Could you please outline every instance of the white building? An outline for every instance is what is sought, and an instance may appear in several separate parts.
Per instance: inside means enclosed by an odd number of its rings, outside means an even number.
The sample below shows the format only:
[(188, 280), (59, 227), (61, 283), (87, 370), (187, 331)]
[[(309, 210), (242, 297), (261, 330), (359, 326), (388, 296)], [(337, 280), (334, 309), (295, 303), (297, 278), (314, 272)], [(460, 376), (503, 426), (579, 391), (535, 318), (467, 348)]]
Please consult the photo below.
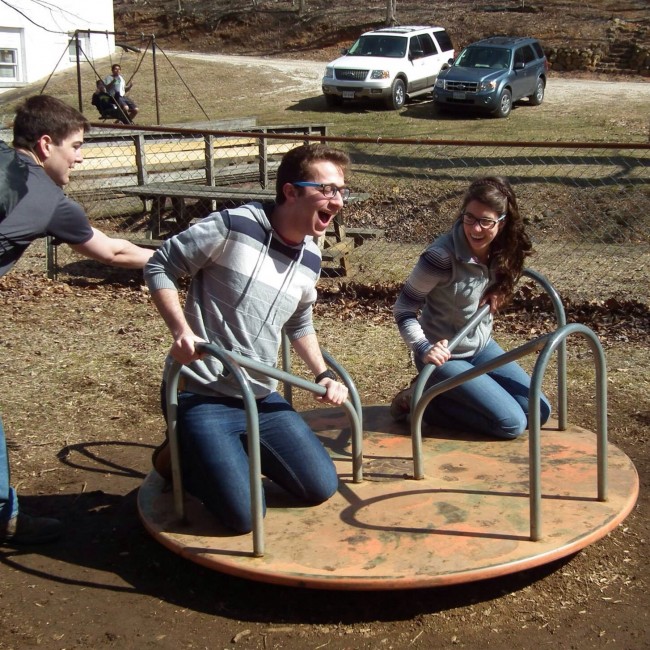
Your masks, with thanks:
[(74, 36), (77, 32), (81, 50), (80, 59), (91, 61), (109, 56), (115, 51), (114, 27), (113, 0), (53, 0), (47, 3), (40, 0), (3, 0), (0, 4), (0, 91), (25, 85), (48, 77), (51, 73), (76, 65), (76, 49)]

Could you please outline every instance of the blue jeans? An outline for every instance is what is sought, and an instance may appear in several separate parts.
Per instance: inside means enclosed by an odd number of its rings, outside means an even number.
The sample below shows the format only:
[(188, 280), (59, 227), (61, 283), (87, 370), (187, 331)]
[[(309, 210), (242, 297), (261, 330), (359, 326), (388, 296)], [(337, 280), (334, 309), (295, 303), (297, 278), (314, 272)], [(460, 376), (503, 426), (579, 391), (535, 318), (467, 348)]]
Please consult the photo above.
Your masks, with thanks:
[(6, 523), (10, 519), (18, 514), (18, 502), (16, 492), (10, 485), (10, 475), (6, 442), (4, 431), (1, 418), (0, 420), (0, 522)]
[[(209, 397), (188, 392), (180, 392), (178, 398), (178, 431), (184, 484), (189, 492), (201, 500), (222, 524), (239, 533), (249, 532), (252, 528), (245, 408), (242, 400), (228, 397)], [(330, 498), (337, 490), (338, 480), (334, 464), (325, 448), (303, 419), (278, 393), (274, 392), (257, 402), (259, 422), (262, 473), (305, 504), (319, 504)]]
[[(530, 376), (517, 363), (512, 362), (471, 380), (436, 397), (426, 408), (423, 418), (427, 423), (444, 428), (457, 429), (508, 439), (517, 438), (528, 426)], [(473, 357), (462, 359), (451, 359), (434, 370), (428, 382), (427, 388), (481, 364), (491, 361), (505, 352), (492, 338), (484, 349)], [(548, 400), (543, 394), (540, 400), (540, 421), (542, 425), (548, 420), (552, 409)], [(418, 370), (422, 369), (422, 364), (418, 362)]]

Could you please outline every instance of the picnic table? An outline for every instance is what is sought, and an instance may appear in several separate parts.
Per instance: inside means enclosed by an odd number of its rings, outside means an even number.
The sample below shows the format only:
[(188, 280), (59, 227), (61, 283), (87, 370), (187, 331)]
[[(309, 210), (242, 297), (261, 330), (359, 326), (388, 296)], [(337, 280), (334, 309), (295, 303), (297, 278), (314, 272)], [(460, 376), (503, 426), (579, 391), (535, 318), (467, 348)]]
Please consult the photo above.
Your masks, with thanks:
[[(121, 188), (124, 195), (141, 197), (148, 213), (147, 241), (137, 243), (146, 245), (157, 246), (161, 243), (167, 201), (171, 200), (172, 208), (169, 217), (174, 223), (174, 230), (179, 231), (188, 227), (196, 216), (196, 211), (188, 209), (187, 200), (201, 200), (212, 203), (211, 210), (217, 209), (218, 205), (238, 206), (251, 201), (266, 202), (274, 201), (276, 190), (268, 188), (252, 187), (216, 186), (178, 183), (148, 183), (143, 185)], [(342, 212), (338, 214), (330, 227), (326, 236), (319, 238), (318, 243), (322, 251), (323, 261), (336, 264), (327, 272), (344, 276), (347, 272), (347, 254), (367, 239), (380, 236), (384, 233), (381, 229), (363, 228), (346, 228)], [(348, 203), (352, 203), (368, 199), (370, 195), (363, 193), (351, 193)]]
[[(185, 229), (189, 226), (193, 218), (193, 213), (187, 209), (187, 200), (200, 200), (209, 201), (213, 203), (230, 203), (238, 205), (251, 201), (272, 201), (275, 195), (274, 190), (256, 187), (250, 188), (234, 187), (230, 185), (219, 186), (173, 183), (150, 183), (143, 185), (122, 188), (122, 193), (128, 196), (137, 196), (142, 199), (145, 209), (149, 212), (147, 233), (147, 237), (151, 239), (159, 239), (163, 231), (162, 227), (167, 201), (171, 199), (172, 207), (170, 218), (174, 220), (178, 231)], [(213, 205), (212, 210), (217, 206)]]

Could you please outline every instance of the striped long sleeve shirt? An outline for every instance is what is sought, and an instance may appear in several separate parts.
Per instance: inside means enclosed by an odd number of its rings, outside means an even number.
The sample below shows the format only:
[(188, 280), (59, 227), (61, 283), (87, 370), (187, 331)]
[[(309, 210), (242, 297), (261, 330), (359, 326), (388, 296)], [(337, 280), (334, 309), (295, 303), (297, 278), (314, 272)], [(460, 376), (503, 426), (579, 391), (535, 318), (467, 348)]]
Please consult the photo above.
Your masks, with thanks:
[[(420, 360), (434, 344), (443, 339), (450, 340), (477, 310), (481, 299), (492, 280), (488, 267), (475, 260), (465, 239), (462, 223), (458, 220), (451, 231), (435, 240), (421, 255), (400, 293), (394, 306), (393, 312), (400, 334), (413, 353), (416, 359)], [(489, 314), (455, 348), (452, 358), (468, 358), (479, 352), (489, 341), (492, 330), (493, 315)]]
[[(196, 336), (268, 365), (276, 365), (283, 327), (292, 341), (313, 333), (312, 308), (316, 298), (315, 286), (319, 276), (321, 259), (320, 251), (310, 236), (297, 246), (286, 245), (275, 233), (261, 204), (253, 203), (240, 208), (214, 213), (166, 242), (152, 257), (145, 269), (145, 279), (150, 291), (166, 288), (178, 288), (178, 280), (184, 276), (192, 276), (183, 313)], [(202, 360), (196, 361), (181, 369), (188, 391), (208, 395), (241, 396), (237, 382), (223, 370), (222, 364), (215, 357), (207, 356)], [(251, 372), (247, 373), (256, 396), (261, 397), (275, 390), (277, 381)]]

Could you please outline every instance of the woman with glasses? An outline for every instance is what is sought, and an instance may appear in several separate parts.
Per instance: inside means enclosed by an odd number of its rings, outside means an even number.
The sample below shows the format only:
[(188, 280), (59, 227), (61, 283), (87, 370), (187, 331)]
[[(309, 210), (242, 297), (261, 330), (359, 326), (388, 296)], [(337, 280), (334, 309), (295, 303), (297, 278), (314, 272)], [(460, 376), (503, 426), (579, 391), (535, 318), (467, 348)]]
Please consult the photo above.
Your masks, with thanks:
[[(502, 177), (486, 177), (474, 181), (465, 194), (458, 217), (449, 232), (435, 240), (421, 255), (400, 293), (393, 310), (400, 333), (412, 352), (419, 372), (428, 363), (436, 366), (429, 381), (430, 386), (492, 360), (504, 353), (492, 337), (493, 314), (512, 298), (515, 285), (523, 270), (525, 258), (531, 254), (532, 245), (523, 225), (514, 191), (507, 179)], [(431, 425), (508, 439), (517, 438), (528, 426), (530, 376), (516, 363), (511, 362), (462, 384), (434, 398), (425, 410), (424, 420)], [(491, 311), (450, 353), (448, 343), (481, 306), (488, 303)], [(396, 420), (406, 419), (410, 410), (411, 388), (399, 392), (391, 404), (391, 413)], [(542, 396), (540, 408), (541, 424), (546, 423), (551, 409), (548, 400)]]

